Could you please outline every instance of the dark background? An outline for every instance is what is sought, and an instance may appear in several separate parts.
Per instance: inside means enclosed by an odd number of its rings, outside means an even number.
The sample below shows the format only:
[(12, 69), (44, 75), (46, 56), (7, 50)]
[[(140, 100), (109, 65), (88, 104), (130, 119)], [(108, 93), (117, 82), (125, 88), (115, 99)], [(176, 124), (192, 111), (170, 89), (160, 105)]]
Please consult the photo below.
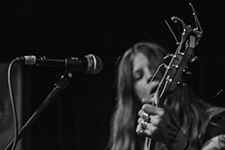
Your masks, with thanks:
[[(47, 0), (10, 0), (6, 1), (1, 1), (0, 18), (0, 58), (1, 62), (10, 61), (18, 56), (29, 55), (45, 56), (48, 58), (65, 58), (73, 56), (83, 56), (91, 53), (100, 57), (104, 64), (103, 70), (94, 76), (80, 73), (74, 73), (73, 79), (62, 93), (52, 102), (35, 123), (27, 132), (24, 138), (24, 149), (68, 149), (85, 150), (96, 149), (101, 150), (106, 149), (109, 135), (110, 119), (114, 110), (116, 87), (115, 83), (116, 77), (116, 65), (118, 57), (136, 42), (145, 41), (156, 41), (173, 53), (176, 48), (175, 40), (165, 23), (166, 19), (176, 34), (180, 32), (179, 25), (171, 22), (170, 17), (175, 16), (179, 17), (194, 28), (195, 24), (192, 14), (192, 10), (188, 3), (192, 2), (196, 11), (204, 32), (199, 44), (195, 50), (195, 54), (199, 57), (198, 61), (191, 65), (193, 73), (192, 78), (195, 91), (198, 96), (213, 104), (221, 106), (225, 106), (223, 100), (224, 92), (212, 99), (211, 98), (224, 87), (225, 63), (224, 58), (225, 44), (225, 4), (224, 0), (204, 1), (173, 0), (175, 1), (152, 0), (138, 1), (134, 2), (130, 1), (100, 0), (85, 0), (81, 1), (69, 0), (62, 1), (58, 0), (53, 1)], [(23, 122), (25, 123), (28, 118), (45, 98), (54, 86), (54, 84), (64, 73), (64, 69), (41, 67), (26, 66), (22, 65), (23, 71)]]

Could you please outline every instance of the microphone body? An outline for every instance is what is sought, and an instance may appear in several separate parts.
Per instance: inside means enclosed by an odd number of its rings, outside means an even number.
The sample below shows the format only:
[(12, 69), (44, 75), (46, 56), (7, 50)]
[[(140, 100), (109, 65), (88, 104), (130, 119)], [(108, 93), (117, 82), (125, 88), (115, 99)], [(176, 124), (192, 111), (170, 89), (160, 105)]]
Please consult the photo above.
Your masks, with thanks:
[(90, 54), (80, 58), (74, 57), (62, 59), (47, 59), (44, 57), (39, 57), (31, 55), (32, 56), (25, 56), (19, 57), (18, 56), (17, 61), (22, 61), (24, 64), (29, 65), (44, 66), (49, 67), (68, 68), (72, 69), (75, 71), (80, 71), (84, 72), (88, 74), (96, 74), (100, 72), (102, 70), (103, 66), (102, 60), (99, 57), (92, 54)]

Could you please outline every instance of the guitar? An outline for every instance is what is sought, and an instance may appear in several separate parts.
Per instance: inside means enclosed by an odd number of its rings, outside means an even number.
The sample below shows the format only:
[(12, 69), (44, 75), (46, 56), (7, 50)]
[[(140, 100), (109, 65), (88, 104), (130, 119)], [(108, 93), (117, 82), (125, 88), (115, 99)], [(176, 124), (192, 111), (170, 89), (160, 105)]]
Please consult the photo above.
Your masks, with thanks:
[[(171, 59), (169, 63), (165, 68), (165, 72), (157, 88), (158, 95), (159, 99), (154, 102), (154, 106), (161, 107), (164, 105), (165, 100), (167, 96), (173, 92), (178, 84), (179, 84), (182, 74), (187, 71), (187, 66), (188, 62), (194, 62), (196, 58), (198, 57), (194, 56), (194, 50), (195, 48), (198, 44), (200, 39), (203, 34), (203, 32), (197, 16), (195, 12), (194, 8), (190, 2), (190, 5), (193, 12), (193, 16), (195, 20), (197, 28), (193, 29), (190, 25), (186, 25), (183, 20), (175, 16), (170, 19), (175, 23), (180, 22), (183, 28), (183, 32), (182, 33), (180, 42), (177, 42), (177, 48), (174, 54), (170, 55)], [(145, 150), (152, 150), (154, 149), (154, 145), (155, 143), (151, 139), (146, 137), (145, 144)]]

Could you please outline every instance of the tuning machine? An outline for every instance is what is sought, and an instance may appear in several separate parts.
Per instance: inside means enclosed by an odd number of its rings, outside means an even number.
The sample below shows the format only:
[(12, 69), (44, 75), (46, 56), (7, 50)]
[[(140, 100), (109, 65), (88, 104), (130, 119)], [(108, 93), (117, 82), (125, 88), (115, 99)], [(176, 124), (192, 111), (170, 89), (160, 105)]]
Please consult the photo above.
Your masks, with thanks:
[(180, 81), (179, 80), (177, 84), (183, 86), (187, 86), (187, 83), (186, 83), (181, 80)]
[(190, 59), (189, 62), (191, 63), (195, 62), (198, 58), (198, 57), (193, 55)]
[(192, 75), (192, 72), (189, 71), (187, 65), (183, 71), (183, 73), (187, 74), (188, 75)]

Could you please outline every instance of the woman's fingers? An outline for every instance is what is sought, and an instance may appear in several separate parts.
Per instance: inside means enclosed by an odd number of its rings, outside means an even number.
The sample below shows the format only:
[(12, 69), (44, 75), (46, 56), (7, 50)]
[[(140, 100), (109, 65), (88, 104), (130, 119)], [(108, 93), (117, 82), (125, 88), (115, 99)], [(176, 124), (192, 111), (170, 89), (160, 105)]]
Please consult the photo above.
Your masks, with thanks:
[(144, 130), (142, 122), (145, 121), (143, 119), (139, 118), (138, 120), (138, 124), (136, 130), (136, 131), (139, 135), (140, 133), (146, 135), (144, 136), (152, 137), (150, 136), (154, 135), (155, 131), (156, 133), (158, 129), (158, 127), (150, 123), (147, 123), (146, 127)]
[(142, 110), (146, 113), (150, 115), (156, 115), (163, 116), (165, 112), (166, 111), (162, 108), (153, 106), (153, 105), (148, 104), (144, 104), (142, 107)]

